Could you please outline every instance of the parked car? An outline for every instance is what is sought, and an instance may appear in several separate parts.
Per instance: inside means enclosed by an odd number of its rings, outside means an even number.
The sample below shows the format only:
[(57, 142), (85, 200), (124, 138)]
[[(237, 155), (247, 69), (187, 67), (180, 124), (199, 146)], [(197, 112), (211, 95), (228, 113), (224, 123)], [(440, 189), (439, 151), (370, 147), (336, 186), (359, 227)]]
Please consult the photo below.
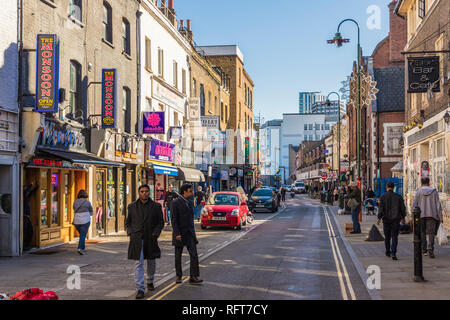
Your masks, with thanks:
[(221, 226), (234, 227), (238, 230), (241, 230), (242, 226), (247, 224), (247, 215), (249, 211), (247, 204), (244, 200), (243, 196), (238, 192), (216, 192), (211, 195), (206, 205), (202, 211), (201, 220), (201, 228), (205, 229), (209, 226)]
[(255, 191), (250, 198), (248, 202), (248, 206), (251, 212), (255, 212), (257, 210), (262, 210), (266, 211), (275, 212), (278, 210), (277, 199), (277, 194), (274, 190), (269, 188), (264, 189), (260, 189)]

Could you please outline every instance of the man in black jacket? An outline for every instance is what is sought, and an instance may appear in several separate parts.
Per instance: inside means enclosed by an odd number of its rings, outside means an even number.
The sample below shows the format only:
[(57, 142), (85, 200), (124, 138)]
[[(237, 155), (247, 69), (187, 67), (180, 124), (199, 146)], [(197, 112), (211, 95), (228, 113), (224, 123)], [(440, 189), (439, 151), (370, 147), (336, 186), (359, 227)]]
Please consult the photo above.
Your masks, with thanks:
[(170, 208), (171, 204), (171, 203), (174, 199), (178, 198), (178, 194), (177, 193), (173, 191), (173, 185), (169, 185), (169, 190), (165, 195), (164, 202), (163, 204), (166, 209), (167, 217), (167, 222), (169, 226), (171, 222)]
[(157, 240), (161, 233), (164, 226), (162, 207), (159, 203), (154, 202), (150, 197), (150, 189), (148, 185), (139, 186), (139, 199), (128, 205), (128, 215), (125, 223), (125, 227), (130, 240), (128, 251), (128, 260), (135, 260), (135, 278), (137, 289), (136, 299), (143, 299), (145, 294), (144, 275), (144, 259), (147, 260), (147, 274), (148, 278), (147, 286), (149, 291), (154, 291), (154, 286), (153, 282), (156, 268), (156, 258), (161, 258), (161, 253)]
[[(387, 187), (387, 193), (380, 198), (380, 206), (378, 212), (378, 218), (377, 225), (381, 225), (381, 220), (383, 220), (385, 238), (386, 256), (390, 257), (394, 260), (398, 260), (396, 254), (397, 250), (398, 238), (400, 227), (400, 221), (405, 222), (406, 210), (402, 196), (393, 192), (395, 186), (393, 182), (388, 182)], [(391, 237), (392, 239), (392, 245), (391, 242)]]
[(172, 227), (173, 231), (172, 238), (172, 243), (175, 247), (176, 283), (182, 283), (182, 266), (181, 262), (183, 247), (186, 246), (190, 256), (190, 283), (199, 284), (204, 280), (199, 280), (199, 264), (197, 250), (196, 246), (198, 242), (196, 235), (194, 224), (194, 213), (193, 190), (192, 185), (186, 184), (180, 188), (180, 197), (172, 201), (171, 207), (172, 221)]

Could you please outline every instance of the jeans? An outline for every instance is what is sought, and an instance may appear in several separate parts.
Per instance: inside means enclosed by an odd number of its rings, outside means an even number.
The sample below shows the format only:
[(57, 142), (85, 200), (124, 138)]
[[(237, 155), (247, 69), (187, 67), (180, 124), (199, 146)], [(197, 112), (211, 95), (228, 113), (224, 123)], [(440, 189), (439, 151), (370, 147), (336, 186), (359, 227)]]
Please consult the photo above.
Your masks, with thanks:
[[(386, 223), (386, 222), (383, 224), (384, 228), (385, 242), (386, 254), (391, 254), (394, 256), (396, 255), (398, 242), (398, 238), (400, 227), (400, 221), (394, 221), (396, 222)], [(392, 245), (391, 242), (391, 238), (392, 240)]]
[(90, 226), (90, 222), (87, 223), (82, 225), (74, 225), (76, 229), (80, 235), (79, 240), (78, 249), (85, 250), (85, 242), (86, 236), (88, 232)]
[(201, 205), (199, 205), (195, 207), (194, 210), (194, 220), (197, 219), (199, 219), (201, 214), (201, 212), (203, 208), (203, 206)]
[[(134, 273), (137, 290), (141, 291), (145, 291), (145, 286), (144, 263), (144, 252), (143, 254), (144, 240), (142, 243), (142, 247), (141, 251), (140, 260), (135, 262), (135, 275)], [(147, 269), (148, 283), (153, 283), (156, 269), (156, 259), (148, 259), (147, 262)]]
[[(194, 240), (191, 236), (186, 245), (186, 247), (190, 256), (190, 276), (193, 277), (199, 277), (199, 264), (197, 250), (196, 245)], [(175, 261), (176, 273), (177, 277), (182, 277), (182, 257), (183, 247), (181, 247), (175, 246)]]
[(435, 236), (436, 236), (439, 223), (438, 220), (421, 218), (420, 221), (422, 249), (424, 253), (425, 252), (429, 251), (434, 252), (434, 248)]
[(359, 220), (359, 215), (361, 208), (359, 205), (356, 209), (352, 210), (351, 211), (353, 226), (353, 231), (356, 232), (360, 233), (361, 231)]
[(166, 209), (167, 217), (167, 221), (169, 224), (171, 220), (170, 219), (170, 208), (168, 207)]

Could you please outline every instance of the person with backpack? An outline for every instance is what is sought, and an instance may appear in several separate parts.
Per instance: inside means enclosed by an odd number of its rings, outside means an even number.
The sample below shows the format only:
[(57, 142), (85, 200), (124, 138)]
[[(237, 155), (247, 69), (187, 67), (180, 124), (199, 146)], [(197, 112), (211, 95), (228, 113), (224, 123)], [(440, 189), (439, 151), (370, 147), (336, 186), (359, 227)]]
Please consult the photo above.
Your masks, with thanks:
[(88, 193), (84, 190), (80, 190), (77, 196), (77, 200), (74, 201), (73, 205), (74, 215), (73, 224), (80, 235), (78, 247), (77, 252), (81, 255), (86, 254), (85, 245), (85, 241), (90, 225), (91, 221), (91, 217), (93, 214), (93, 208), (88, 198)]
[(421, 179), (422, 187), (418, 189), (413, 201), (413, 208), (419, 207), (421, 212), (420, 215), (421, 235), (422, 249), (424, 256), (429, 255), (430, 258), (435, 258), (434, 251), (434, 241), (440, 224), (443, 223), (443, 217), (442, 208), (438, 193), (436, 189), (430, 186), (430, 180), (427, 176)]
[(396, 253), (397, 253), (398, 237), (400, 229), (400, 224), (401, 220), (405, 225), (406, 210), (402, 196), (393, 192), (395, 186), (393, 182), (387, 182), (387, 192), (379, 200), (380, 204), (378, 212), (378, 218), (377, 225), (379, 226), (383, 220), (383, 226), (385, 237), (386, 256), (390, 257), (394, 260), (398, 260)]
[(349, 187), (349, 197), (348, 206), (350, 206), (353, 225), (353, 230), (350, 234), (359, 234), (361, 233), (361, 229), (359, 221), (359, 214), (361, 210), (361, 192), (356, 183), (355, 182), (351, 182), (348, 187)]

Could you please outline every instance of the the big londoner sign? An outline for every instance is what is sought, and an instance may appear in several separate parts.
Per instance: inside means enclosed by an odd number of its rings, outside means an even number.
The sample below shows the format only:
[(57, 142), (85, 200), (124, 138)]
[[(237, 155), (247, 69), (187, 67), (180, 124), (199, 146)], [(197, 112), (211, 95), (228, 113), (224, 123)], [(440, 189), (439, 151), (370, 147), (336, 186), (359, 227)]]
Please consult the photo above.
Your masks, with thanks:
[(101, 117), (101, 128), (116, 128), (116, 117), (117, 107), (116, 109), (117, 101), (116, 87), (117, 81), (117, 69), (102, 69), (102, 94)]
[(37, 43), (36, 52), (37, 56), (36, 61), (36, 79), (35, 102), (35, 112), (57, 112), (58, 108), (58, 90), (59, 48), (57, 36), (54, 34), (37, 34)]

